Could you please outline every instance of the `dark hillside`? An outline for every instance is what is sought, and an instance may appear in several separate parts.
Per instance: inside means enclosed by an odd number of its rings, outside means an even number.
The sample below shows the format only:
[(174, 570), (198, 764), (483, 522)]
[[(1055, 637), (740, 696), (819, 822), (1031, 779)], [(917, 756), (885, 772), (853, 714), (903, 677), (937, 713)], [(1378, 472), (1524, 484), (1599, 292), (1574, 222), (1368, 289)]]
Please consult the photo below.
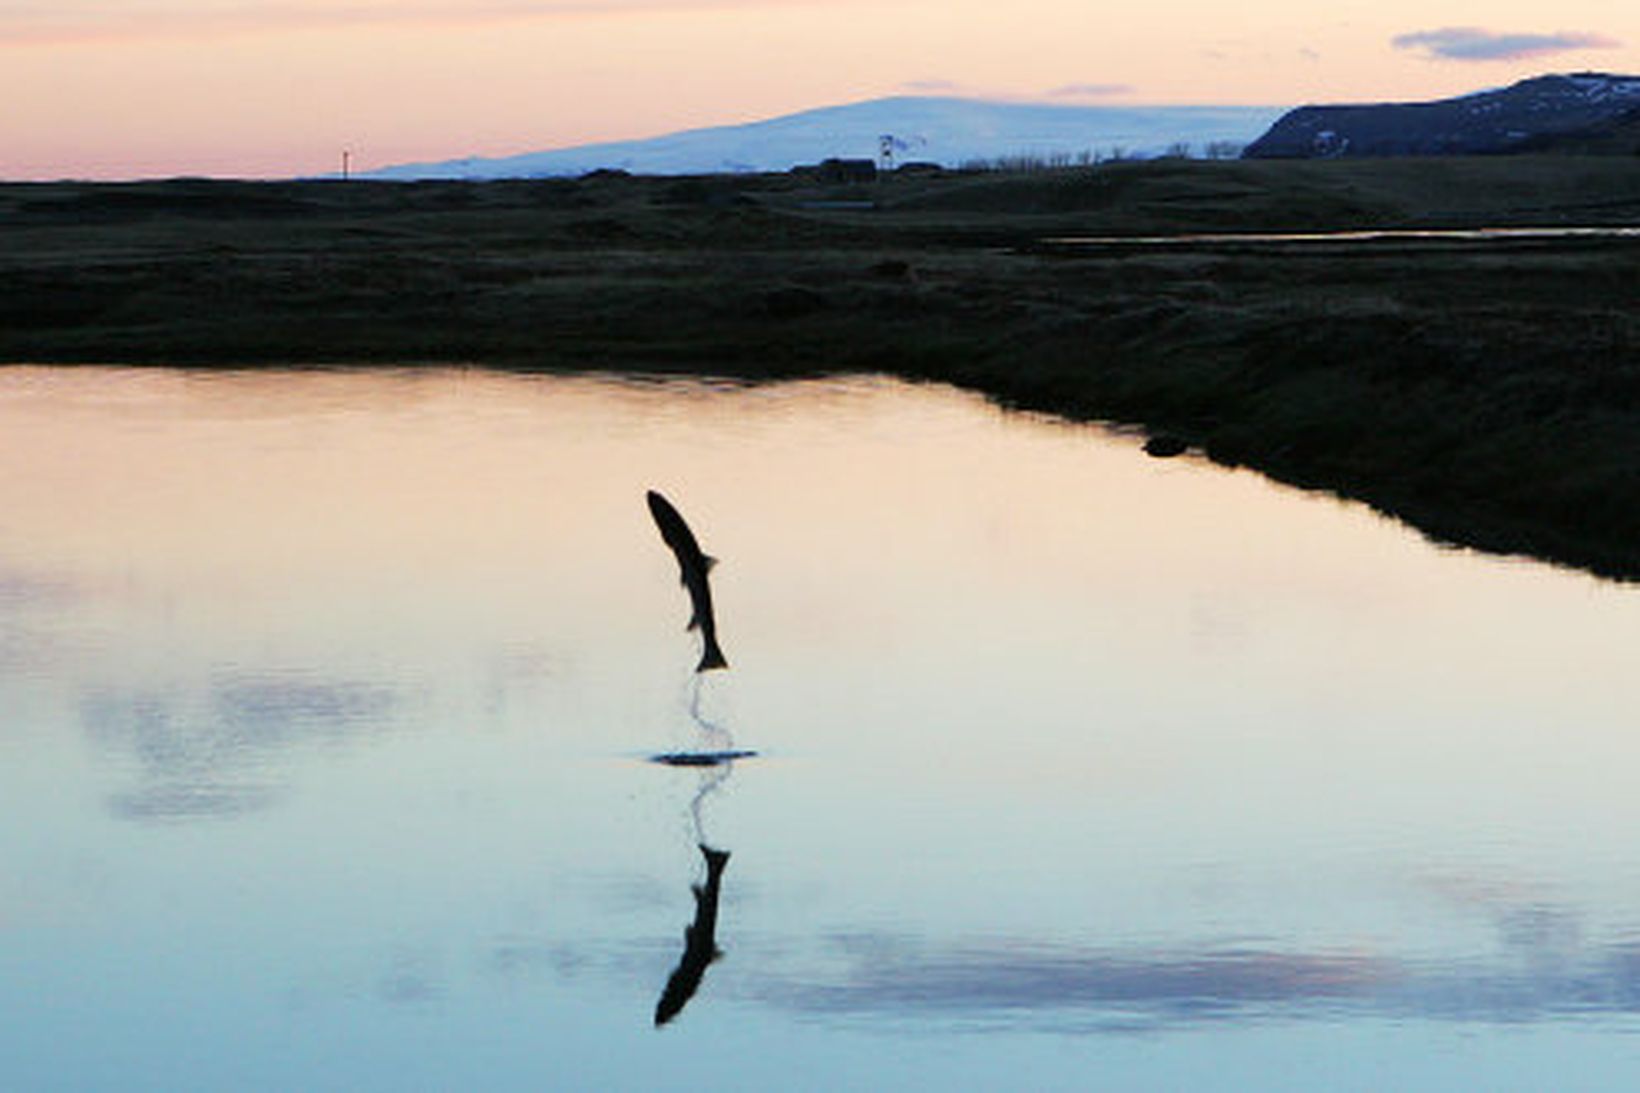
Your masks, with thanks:
[(1640, 77), (1588, 73), (1530, 78), (1503, 89), (1430, 102), (1306, 106), (1289, 112), (1243, 152), (1247, 159), (1484, 155), (1546, 151), (1559, 147), (1563, 138), (1578, 151), (1625, 151), (1620, 142), (1609, 145), (1600, 139), (1607, 130), (1624, 125), (1640, 104)]
[(1640, 157), (1640, 105), (1611, 121), (1575, 131), (1542, 135), (1525, 142), (1524, 151), (1578, 155), (1608, 155)]

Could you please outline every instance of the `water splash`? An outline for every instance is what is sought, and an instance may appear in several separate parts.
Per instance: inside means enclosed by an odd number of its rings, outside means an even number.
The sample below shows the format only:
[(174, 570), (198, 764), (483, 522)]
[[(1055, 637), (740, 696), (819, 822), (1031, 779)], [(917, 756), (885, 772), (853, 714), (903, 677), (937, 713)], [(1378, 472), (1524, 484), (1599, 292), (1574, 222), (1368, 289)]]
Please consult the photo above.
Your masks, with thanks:
[(757, 752), (736, 748), (734, 734), (724, 725), (708, 717), (703, 711), (703, 679), (698, 675), (692, 675), (688, 685), (686, 705), (690, 719), (698, 731), (695, 749), (653, 754), (649, 761), (673, 767), (691, 767), (699, 769), (700, 779), (688, 809), (696, 843), (704, 845), (708, 842), (702, 822), (702, 813), (705, 802), (719, 791), (730, 775), (735, 761), (755, 756)]
[(689, 701), (688, 705), (690, 717), (701, 732), (704, 750), (716, 752), (731, 752), (736, 748), (733, 735), (728, 728), (707, 718), (701, 711), (704, 683), (704, 677), (698, 673), (691, 676)]
[[(732, 732), (725, 726), (708, 718), (702, 711), (705, 677), (695, 673), (691, 678), (688, 709), (690, 717), (700, 731), (703, 750), (728, 757), (735, 752), (735, 742)], [(704, 831), (702, 810), (706, 801), (719, 792), (733, 771), (733, 758), (726, 758), (725, 762), (701, 769), (698, 787), (689, 807), (696, 843), (705, 847), (709, 841)]]
[(711, 843), (704, 830), (703, 807), (706, 801), (718, 793), (731, 775), (733, 768), (733, 761), (726, 761), (720, 764), (701, 770), (697, 791), (690, 802), (689, 811), (693, 828), (694, 842), (703, 849)]

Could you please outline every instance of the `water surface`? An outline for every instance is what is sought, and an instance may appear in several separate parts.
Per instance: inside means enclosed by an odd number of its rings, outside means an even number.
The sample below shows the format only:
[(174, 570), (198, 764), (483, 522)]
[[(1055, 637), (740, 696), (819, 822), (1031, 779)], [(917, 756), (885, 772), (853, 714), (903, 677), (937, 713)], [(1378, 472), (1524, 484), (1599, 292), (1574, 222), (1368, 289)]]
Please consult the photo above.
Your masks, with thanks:
[[(1640, 1081), (1640, 942), (1634, 589), (1531, 563), (1440, 549), (1362, 508), (1187, 460), (1148, 460), (1133, 438), (1003, 411), (950, 389), (868, 380), (754, 388), (447, 372), (243, 373), (5, 368), (0, 379), (0, 790), (9, 821), (0, 849), (0, 1061), (6, 1089), (713, 1088), (1620, 1088)], [(650, 487), (673, 499), (719, 565), (711, 578), (728, 670), (697, 679), (687, 597), (643, 502)], [(714, 949), (680, 1009), (654, 1023), (710, 889)], [(666, 768), (648, 756), (705, 747), (759, 752), (727, 767)], [(699, 843), (731, 854), (711, 884)]]
[(1491, 243), (1498, 244), (1566, 241), (1620, 241), (1640, 238), (1640, 227), (1560, 226), (1488, 227), (1453, 229), (1363, 229), (1299, 232), (1242, 232), (1120, 236), (1072, 236), (1047, 238), (1042, 243), (1053, 247), (1086, 248), (1134, 246), (1159, 248), (1234, 245), (1264, 246), (1298, 244), (1456, 243), (1461, 244)]

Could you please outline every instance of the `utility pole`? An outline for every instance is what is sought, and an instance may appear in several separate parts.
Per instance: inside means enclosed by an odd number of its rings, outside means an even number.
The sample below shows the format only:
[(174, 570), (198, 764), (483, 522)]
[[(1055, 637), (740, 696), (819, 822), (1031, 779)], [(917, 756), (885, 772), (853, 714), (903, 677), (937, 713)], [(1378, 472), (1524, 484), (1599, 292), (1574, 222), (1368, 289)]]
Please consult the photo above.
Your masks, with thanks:
[(341, 177), (344, 181), (350, 179), (350, 166), (351, 152), (347, 149), (342, 150), (342, 158)]

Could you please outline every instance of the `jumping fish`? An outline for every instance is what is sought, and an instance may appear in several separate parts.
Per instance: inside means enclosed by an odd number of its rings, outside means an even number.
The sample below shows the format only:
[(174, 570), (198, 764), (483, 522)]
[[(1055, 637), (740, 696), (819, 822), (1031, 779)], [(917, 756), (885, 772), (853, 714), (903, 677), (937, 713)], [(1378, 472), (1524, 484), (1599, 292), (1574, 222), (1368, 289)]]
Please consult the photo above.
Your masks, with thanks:
[(676, 556), (680, 569), (680, 581), (690, 593), (693, 613), (688, 628), (701, 630), (704, 646), (697, 672), (729, 667), (718, 644), (712, 600), (707, 575), (717, 561), (702, 552), (695, 537), (677, 510), (659, 493), (652, 490), (647, 492), (648, 507), (664, 541)]

